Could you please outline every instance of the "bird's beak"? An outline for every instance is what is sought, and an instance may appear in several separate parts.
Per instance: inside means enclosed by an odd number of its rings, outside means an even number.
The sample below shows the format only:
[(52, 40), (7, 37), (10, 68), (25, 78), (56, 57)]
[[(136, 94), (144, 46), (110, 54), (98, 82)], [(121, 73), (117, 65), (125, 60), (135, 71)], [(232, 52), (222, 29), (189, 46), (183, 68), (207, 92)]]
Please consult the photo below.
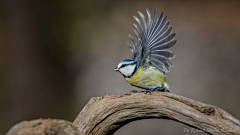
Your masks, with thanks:
[(119, 69), (117, 67), (113, 70), (115, 71), (118, 71)]

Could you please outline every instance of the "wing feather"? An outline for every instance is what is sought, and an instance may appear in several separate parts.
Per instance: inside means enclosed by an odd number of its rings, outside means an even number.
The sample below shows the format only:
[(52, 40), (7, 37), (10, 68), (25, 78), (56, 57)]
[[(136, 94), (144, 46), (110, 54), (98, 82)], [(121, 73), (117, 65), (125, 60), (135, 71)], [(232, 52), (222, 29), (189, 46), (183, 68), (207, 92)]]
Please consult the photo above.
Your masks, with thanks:
[(129, 37), (132, 42), (133, 45), (137, 44), (136, 43), (134, 39), (131, 34), (128, 34)]
[(164, 33), (164, 29), (165, 31), (168, 26), (169, 26), (170, 22), (166, 23), (167, 16), (163, 19), (163, 23), (162, 21), (161, 25), (159, 25), (158, 30), (156, 30), (151, 38), (150, 43), (155, 41), (152, 40), (155, 40), (158, 35), (159, 37), (159, 33), (160, 35), (163, 31)]
[(151, 13), (148, 8), (146, 10), (148, 18), (148, 26), (146, 27), (150, 28), (147, 30), (147, 35), (150, 31), (150, 30), (152, 24)]
[(138, 33), (141, 33), (140, 29), (138, 27), (134, 22), (133, 24), (136, 29), (137, 29)]
[(137, 17), (135, 16), (132, 17), (136, 20), (137, 24), (133, 24), (135, 28), (136, 29), (133, 29), (134, 34), (134, 38), (133, 36), (129, 34), (129, 37), (132, 43), (133, 44), (127, 43), (133, 53), (134, 57), (134, 60), (138, 61), (140, 64), (138, 65), (143, 65), (147, 64), (155, 66), (158, 69), (165, 74), (165, 72), (170, 72), (169, 68), (172, 67), (172, 63), (169, 60), (174, 58), (176, 56), (173, 52), (168, 49), (170, 49), (175, 46), (175, 45), (177, 41), (174, 37), (175, 37), (176, 33), (172, 32), (172, 26), (170, 26), (170, 21), (167, 21), (167, 16), (163, 17), (163, 13), (162, 11), (159, 17), (158, 16), (157, 9), (154, 9), (153, 19), (152, 17), (151, 19), (151, 13), (148, 8), (146, 10), (147, 16), (145, 17), (143, 13), (139, 11), (138, 12), (139, 15), (142, 21)]
[(176, 56), (172, 51), (168, 50), (165, 51), (161, 50), (154, 50), (156, 51), (152, 51), (150, 55), (158, 55), (167, 59), (172, 59)]
[(157, 66), (157, 68), (161, 68), (159, 69), (165, 72), (169, 72), (170, 71), (169, 68), (164, 64), (166, 63), (162, 63), (164, 62), (160, 60), (155, 58), (151, 58), (151, 64)]
[[(171, 32), (172, 30), (172, 26), (170, 26), (167, 30), (162, 33), (162, 34), (153, 41), (149, 43), (149, 48), (150, 48), (155, 45), (159, 44), (165, 41), (166, 43), (166, 40), (163, 40), (172, 34)], [(169, 37), (168, 40), (172, 40), (173, 37)], [(175, 37), (175, 34), (174, 35)], [(170, 38), (172, 39), (169, 39)]]
[(136, 21), (137, 21), (139, 26), (140, 26), (141, 30), (140, 33), (144, 32), (144, 30), (141, 22), (138, 17), (134, 16), (133, 16)]
[(154, 14), (151, 27), (150, 27), (148, 35), (148, 40), (150, 36), (151, 36), (152, 32), (156, 25), (158, 18), (157, 19), (158, 15), (156, 8), (154, 10)]
[(163, 19), (163, 11), (158, 19), (157, 19), (155, 24), (151, 31), (150, 36), (149, 34), (149, 38), (153, 37), (151, 36), (154, 35), (154, 34), (160, 25)]
[(129, 46), (129, 47), (132, 53), (134, 53), (134, 49), (132, 45), (133, 44), (131, 44), (128, 42), (125, 43)]
[[(144, 29), (143, 34), (144, 38), (146, 34), (147, 36), (147, 26), (146, 19), (142, 12), (138, 11), (138, 13), (140, 16), (142, 20), (143, 24), (143, 31)], [(141, 23), (141, 22), (140, 21), (140, 23)]]
[(151, 49), (154, 50), (161, 50), (172, 49), (170, 48), (174, 47), (175, 43), (176, 45), (177, 40), (176, 39), (172, 39), (174, 40), (171, 40), (162, 44), (158, 44), (152, 47)]

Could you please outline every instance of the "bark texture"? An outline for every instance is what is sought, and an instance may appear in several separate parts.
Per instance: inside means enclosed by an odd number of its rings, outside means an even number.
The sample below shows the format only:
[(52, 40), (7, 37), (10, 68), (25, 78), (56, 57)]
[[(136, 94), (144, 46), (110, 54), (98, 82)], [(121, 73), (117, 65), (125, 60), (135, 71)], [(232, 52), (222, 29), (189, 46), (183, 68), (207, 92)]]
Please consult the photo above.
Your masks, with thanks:
[(39, 120), (25, 121), (21, 122), (18, 124), (17, 124), (10, 129), (6, 135), (83, 135), (71, 124), (73, 123), (64, 120), (48, 119), (37, 119)]
[(168, 119), (183, 123), (190, 126), (204, 131), (209, 134), (225, 134), (227, 135), (240, 134), (240, 121), (228, 113), (218, 107), (206, 104), (181, 96), (170, 93), (158, 92), (154, 92), (150, 95), (142, 93), (127, 93), (116, 95), (110, 96), (106, 94), (101, 97), (95, 97), (91, 98), (87, 105), (84, 107), (74, 122), (73, 125), (77, 127), (79, 131), (85, 134), (90, 135), (107, 135), (112, 134), (124, 125), (134, 120), (155, 118), (162, 119)]

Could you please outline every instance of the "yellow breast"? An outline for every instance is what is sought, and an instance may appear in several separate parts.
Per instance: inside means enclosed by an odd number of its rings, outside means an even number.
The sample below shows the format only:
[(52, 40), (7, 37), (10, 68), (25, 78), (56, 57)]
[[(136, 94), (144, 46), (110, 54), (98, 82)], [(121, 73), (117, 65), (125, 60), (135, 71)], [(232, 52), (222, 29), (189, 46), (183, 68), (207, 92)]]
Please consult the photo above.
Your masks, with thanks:
[(166, 83), (166, 79), (163, 73), (156, 69), (155, 67), (151, 66), (144, 68), (140, 66), (133, 76), (129, 78), (125, 78), (129, 84), (140, 87), (147, 89), (153, 89), (157, 87), (162, 87), (169, 88), (168, 84)]

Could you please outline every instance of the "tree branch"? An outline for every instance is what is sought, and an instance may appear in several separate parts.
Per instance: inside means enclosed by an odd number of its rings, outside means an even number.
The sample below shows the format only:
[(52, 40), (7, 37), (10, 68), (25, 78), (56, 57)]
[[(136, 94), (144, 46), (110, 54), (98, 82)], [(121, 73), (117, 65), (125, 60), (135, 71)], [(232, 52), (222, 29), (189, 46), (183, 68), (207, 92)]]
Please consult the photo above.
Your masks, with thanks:
[(13, 126), (6, 134), (7, 135), (84, 135), (78, 131), (75, 126), (72, 125), (72, 123), (64, 120), (54, 119), (35, 119), (37, 120), (25, 121), (21, 122)]
[(228, 113), (218, 107), (206, 104), (181, 96), (170, 93), (160, 92), (154, 92), (150, 95), (142, 93), (127, 93), (116, 95), (110, 96), (106, 94), (102, 97), (95, 97), (91, 98), (87, 105), (86, 105), (75, 120), (73, 125), (77, 127), (79, 131), (85, 134), (90, 135), (105, 135), (112, 134), (124, 125), (132, 121), (142, 119), (156, 118), (161, 119), (168, 119), (183, 123), (192, 127), (202, 130), (207, 133), (212, 134), (224, 134), (229, 135), (236, 134), (240, 134), (240, 121)]

